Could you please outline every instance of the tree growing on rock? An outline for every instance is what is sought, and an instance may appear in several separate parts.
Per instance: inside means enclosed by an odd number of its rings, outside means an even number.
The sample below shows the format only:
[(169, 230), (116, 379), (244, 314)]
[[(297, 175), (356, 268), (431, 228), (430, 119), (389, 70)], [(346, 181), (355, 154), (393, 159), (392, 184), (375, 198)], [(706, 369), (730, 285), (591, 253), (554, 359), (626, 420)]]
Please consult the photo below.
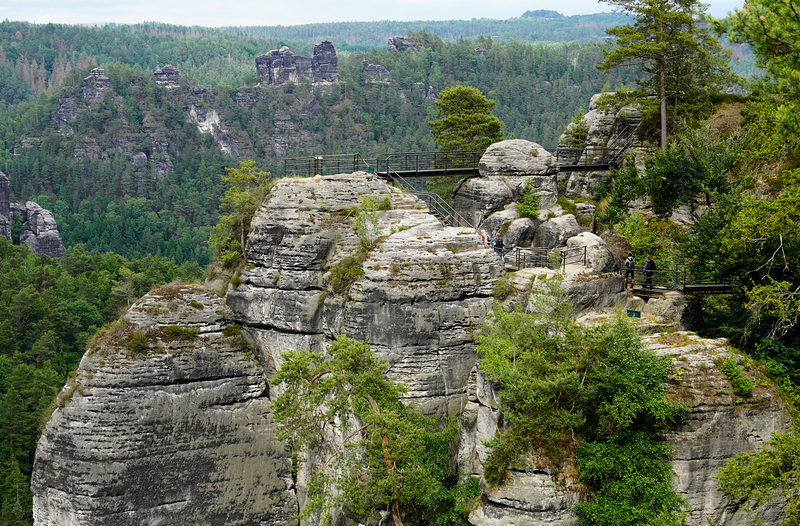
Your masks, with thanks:
[(268, 192), (269, 173), (257, 169), (254, 160), (246, 160), (241, 162), (239, 168), (226, 168), (221, 180), (229, 185), (220, 205), (220, 209), (230, 211), (230, 213), (219, 217), (219, 222), (213, 229), (208, 243), (213, 247), (225, 266), (232, 266), (242, 258), (251, 220), (259, 204)]
[(658, 102), (661, 148), (667, 147), (668, 122), (676, 122), (679, 116), (696, 113), (703, 101), (707, 101), (710, 93), (719, 92), (722, 83), (730, 77), (725, 54), (718, 40), (711, 34), (705, 12), (706, 6), (696, 0), (602, 0), (615, 8), (632, 16), (632, 24), (607, 29), (607, 33), (616, 38), (613, 47), (604, 50), (604, 61), (597, 67), (604, 71), (623, 66), (639, 66), (650, 76), (639, 81), (642, 91), (640, 100), (646, 105), (650, 99)]
[(800, 130), (800, 68), (800, 10), (795, 0), (748, 0), (744, 7), (735, 10), (724, 20), (718, 26), (719, 31), (724, 32), (732, 42), (747, 43), (756, 55), (759, 65), (769, 73), (773, 82), (769, 86), (779, 97), (776, 112), (779, 125), (784, 136), (791, 138)]
[(396, 526), (402, 526), (404, 517), (410, 514), (421, 516), (425, 524), (463, 524), (464, 501), (478, 494), (476, 478), (458, 484), (458, 476), (450, 470), (451, 444), (458, 429), (454, 424), (440, 428), (434, 420), (425, 417), (400, 401), (404, 386), (385, 377), (387, 362), (375, 359), (368, 345), (341, 335), (328, 346), (324, 356), (303, 350), (283, 353), (284, 362), (271, 381), (272, 385), (282, 385), (283, 392), (274, 403), (274, 417), (278, 425), (277, 437), (286, 440), (296, 462), (314, 461), (308, 489), (309, 499), (300, 515), (305, 517), (320, 513), (322, 523), (330, 523), (335, 510), (339, 509), (350, 518), (366, 523), (388, 512)]

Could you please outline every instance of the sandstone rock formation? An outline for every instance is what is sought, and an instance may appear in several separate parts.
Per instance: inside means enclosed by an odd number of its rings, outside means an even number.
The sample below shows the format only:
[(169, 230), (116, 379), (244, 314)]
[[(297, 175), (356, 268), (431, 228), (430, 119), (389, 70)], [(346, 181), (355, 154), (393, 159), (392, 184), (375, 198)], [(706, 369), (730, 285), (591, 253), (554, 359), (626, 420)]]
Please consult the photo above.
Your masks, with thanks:
[(60, 257), (64, 255), (65, 249), (52, 212), (41, 207), (36, 203), (29, 201), (23, 205), (10, 202), (10, 188), (9, 179), (4, 173), (0, 172), (0, 234), (7, 239), (12, 240), (12, 221), (15, 216), (20, 216), (22, 223), (22, 229), (19, 235), (19, 242), (25, 244), (37, 256), (46, 255), (53, 257)]
[[(228, 302), (240, 323), (253, 330), (266, 363), (279, 363), (280, 352), (294, 348), (320, 349), (324, 341), (342, 333), (367, 343), (390, 363), (389, 374), (408, 384), (408, 397), (416, 400), (426, 411), (437, 414), (458, 414), (463, 404), (468, 373), (475, 363), (471, 333), (491, 306), (493, 286), (502, 269), (493, 253), (481, 247), (475, 231), (443, 227), (419, 202), (365, 173), (300, 180), (280, 179), (254, 217), (245, 253), (252, 267), (241, 274), (241, 285), (228, 293)], [(357, 253), (358, 239), (347, 218), (363, 196), (392, 199), (392, 209), (380, 213), (379, 229), (387, 238), (358, 265), (364, 274), (343, 294), (333, 294), (330, 283), (338, 268), (350, 264)]]
[(377, 64), (370, 64), (369, 61), (365, 60), (362, 63), (361, 71), (367, 76), (374, 82), (381, 82), (390, 80), (388, 70), (384, 66)]
[(156, 290), (139, 301), (115, 324), (94, 338), (82, 360), (76, 375), (58, 396), (58, 405), (43, 431), (37, 451), (32, 482), (35, 495), (34, 520), (37, 525), (87, 524), (116, 526), (150, 524), (296, 525), (297, 507), (289, 460), (274, 438), (264, 368), (248, 342), (231, 323), (231, 315), (222, 298), (197, 286), (169, 285)]
[[(708, 340), (689, 333), (677, 332), (646, 337), (646, 344), (658, 354), (673, 357), (673, 372), (668, 395), (687, 404), (689, 409), (682, 423), (672, 426), (664, 438), (675, 454), (672, 463), (675, 474), (673, 486), (688, 503), (687, 526), (748, 524), (753, 519), (740, 502), (730, 500), (717, 491), (714, 476), (724, 460), (740, 453), (759, 449), (773, 433), (790, 431), (790, 418), (784, 404), (777, 398), (774, 385), (756, 368), (750, 368), (747, 374), (756, 380), (758, 386), (750, 397), (741, 399), (732, 394), (730, 382), (716, 365), (729, 354), (726, 340)], [(481, 505), (470, 513), (470, 523), (476, 526), (498, 526), (508, 524), (531, 526), (557, 525), (576, 526), (577, 518), (570, 510), (581, 496), (568, 490), (573, 478), (549, 467), (537, 467), (533, 458), (526, 468), (511, 469), (508, 484), (485, 489)], [(462, 439), (458, 457), (461, 472), (482, 473), (479, 461), (486, 458), (486, 450), (482, 443), (496, 432), (498, 415), (490, 403), (495, 401), (491, 387), (477, 374), (462, 419)], [(760, 510), (758, 519), (765, 524), (778, 524), (783, 502)]]
[[(597, 103), (602, 94), (591, 97), (589, 111), (584, 117), (586, 140), (576, 136), (577, 126), (571, 122), (559, 140), (559, 148), (576, 148), (575, 161), (585, 159), (591, 155), (592, 149), (603, 148), (613, 149), (625, 147), (629, 153), (646, 150), (647, 146), (635, 135), (642, 118), (640, 110), (637, 106), (627, 106), (616, 109), (600, 109)], [(558, 176), (566, 180), (565, 197), (596, 198), (598, 186), (608, 181), (609, 170), (583, 171), (563, 172)]]
[(83, 79), (83, 96), (86, 101), (95, 102), (99, 102), (102, 100), (103, 94), (109, 87), (110, 80), (105, 74), (104, 68), (98, 68), (91, 69), (90, 75)]
[[(366, 173), (278, 181), (256, 213), (246, 245), (247, 266), (228, 289), (224, 299), (200, 287), (173, 285), (159, 288), (133, 306), (122, 320), (94, 338), (74, 378), (64, 389), (40, 440), (33, 475), (35, 525), (92, 524), (250, 524), (295, 525), (294, 514), (306, 499), (308, 467), (293, 475), (283, 447), (274, 441), (269, 398), (274, 395), (264, 382), (280, 364), (282, 351), (303, 348), (320, 352), (335, 335), (344, 334), (365, 342), (390, 363), (388, 374), (408, 385), (407, 398), (431, 416), (460, 416), (462, 425), (457, 458), (460, 473), (481, 475), (487, 452), (484, 441), (494, 435), (501, 421), (493, 388), (478, 374), (473, 335), (493, 303), (492, 290), (505, 269), (473, 230), (443, 227), (418, 200)], [(739, 524), (744, 512), (716, 492), (712, 476), (724, 458), (759, 447), (771, 432), (788, 430), (788, 416), (770, 384), (752, 367), (747, 374), (760, 379), (753, 396), (738, 402), (716, 365), (727, 353), (725, 341), (703, 340), (685, 332), (648, 336), (648, 345), (675, 358), (670, 392), (691, 407), (686, 419), (666, 435), (675, 452), (676, 488), (692, 505), (689, 525), (704, 526), (706, 516), (720, 526)], [(572, 507), (580, 496), (568, 489), (576, 477), (566, 466), (541, 467), (535, 457), (511, 470), (508, 484), (484, 490), (481, 502), (470, 515), (472, 525), (575, 525)], [(623, 290), (617, 262), (601, 238), (582, 232), (564, 241), (567, 248), (585, 251), (585, 260), (567, 265), (564, 283), (577, 315), (594, 324), (606, 309), (638, 301)], [(380, 239), (373, 250), (361, 252), (352, 219), (365, 195), (387, 204), (376, 219)], [(643, 327), (679, 328), (693, 316), (692, 305), (683, 306), (684, 315), (669, 319), (666, 312), (681, 305), (676, 297), (641, 304)], [(525, 269), (507, 276), (523, 301), (538, 282), (554, 274), (550, 269)], [(771, 524), (781, 507), (772, 506), (762, 518)], [(344, 270), (355, 278), (343, 283)]]
[(388, 39), (387, 46), (387, 50), (393, 50), (402, 52), (413, 48), (408, 38), (404, 36), (396, 36)]
[(160, 68), (157, 68), (154, 72), (154, 77), (157, 84), (163, 85), (168, 88), (173, 88), (177, 87), (180, 79), (180, 71), (169, 63)]
[(301, 78), (306, 78), (315, 83), (336, 81), (338, 77), (338, 60), (335, 49), (332, 43), (327, 40), (314, 45), (313, 58), (293, 54), (288, 47), (284, 46), (278, 50), (272, 50), (256, 58), (257, 79), (259, 84), (266, 84), (280, 86), (290, 81), (294, 82)]
[(480, 224), (491, 214), (520, 197), (526, 180), (531, 180), (538, 193), (541, 206), (546, 208), (555, 204), (557, 196), (556, 175), (557, 168), (554, 157), (538, 144), (528, 141), (516, 139), (503, 141), (491, 145), (482, 157), (479, 168), (481, 177), (465, 179), (456, 190), (453, 201), (455, 210), (474, 224)]

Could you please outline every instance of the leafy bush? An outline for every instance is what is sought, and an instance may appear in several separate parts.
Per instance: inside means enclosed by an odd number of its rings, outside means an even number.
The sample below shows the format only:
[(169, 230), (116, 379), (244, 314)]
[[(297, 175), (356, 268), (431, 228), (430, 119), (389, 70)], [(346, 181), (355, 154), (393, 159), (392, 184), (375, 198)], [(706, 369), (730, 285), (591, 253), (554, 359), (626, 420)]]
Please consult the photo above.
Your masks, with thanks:
[(728, 356), (718, 365), (722, 371), (728, 378), (732, 386), (735, 393), (740, 396), (749, 396), (752, 392), (754, 387), (752, 381), (745, 375), (737, 361), (734, 357)]
[(346, 257), (330, 268), (326, 280), (327, 284), (333, 292), (339, 294), (343, 293), (364, 274), (362, 265), (366, 259), (366, 253), (360, 252), (354, 255)]
[[(539, 296), (532, 299), (531, 312), (495, 310), (483, 334), (478, 337), (478, 351), (482, 356), (481, 369), (494, 383), (500, 397), (503, 416), (511, 425), (497, 433), (488, 444), (493, 449), (484, 465), (486, 481), (495, 484), (503, 482), (509, 467), (517, 464), (526, 452), (537, 451), (558, 466), (576, 449), (581, 482), (596, 491), (594, 500), (581, 504), (577, 510), (583, 524), (641, 524), (637, 519), (663, 513), (665, 522), (678, 521), (683, 504), (671, 488), (670, 451), (656, 437), (656, 432), (684, 414), (685, 406), (667, 399), (665, 392), (670, 358), (657, 356), (644, 346), (639, 335), (621, 314), (613, 323), (597, 328), (582, 327), (573, 321), (571, 307), (557, 279), (549, 279), (537, 288)], [(579, 445), (575, 437), (584, 437)]]

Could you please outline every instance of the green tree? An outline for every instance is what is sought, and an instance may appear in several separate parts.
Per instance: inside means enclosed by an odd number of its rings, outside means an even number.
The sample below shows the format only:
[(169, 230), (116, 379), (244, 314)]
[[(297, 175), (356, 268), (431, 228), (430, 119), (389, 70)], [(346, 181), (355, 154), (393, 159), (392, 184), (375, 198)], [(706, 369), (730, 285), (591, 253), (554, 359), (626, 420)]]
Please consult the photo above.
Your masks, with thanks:
[(321, 512), (324, 521), (332, 521), (331, 513), (340, 506), (346, 515), (361, 522), (377, 518), (380, 510), (388, 510), (395, 525), (400, 526), (405, 514), (422, 511), (430, 524), (460, 524), (457, 509), (478, 492), (474, 480), (460, 485), (449, 467), (451, 455), (450, 446), (457, 430), (455, 424), (439, 429), (436, 423), (399, 401), (405, 387), (383, 376), (388, 364), (374, 358), (368, 345), (341, 335), (326, 348), (326, 357), (307, 351), (291, 351), (283, 354), (284, 362), (271, 381), (273, 385), (281, 385), (283, 390), (276, 400), (274, 406), (279, 438), (287, 440), (296, 463), (310, 454), (321, 460), (314, 468), (302, 517)]
[(795, 0), (748, 0), (744, 7), (735, 10), (718, 25), (718, 29), (725, 33), (732, 42), (747, 43), (756, 55), (759, 65), (767, 71), (773, 81), (770, 88), (780, 96), (774, 110), (784, 136), (792, 138), (800, 129), (800, 68), (800, 12)]
[(640, 525), (659, 514), (663, 524), (677, 523), (683, 503), (671, 487), (670, 451), (657, 436), (657, 432), (682, 415), (685, 407), (667, 399), (665, 389), (670, 358), (657, 356), (645, 347), (635, 329), (621, 316), (608, 325), (597, 328), (580, 327), (572, 318), (572, 309), (558, 277), (535, 282), (533, 300), (524, 312), (521, 308), (510, 312), (496, 307), (483, 335), (479, 335), (477, 351), (482, 355), (481, 369), (492, 381), (499, 395), (503, 417), (507, 424), (488, 443), (493, 449), (484, 465), (487, 482), (502, 483), (509, 467), (516, 466), (527, 452), (539, 452), (559, 466), (576, 449), (580, 480), (594, 491), (594, 498), (576, 507), (581, 525)]
[(492, 143), (504, 140), (501, 130), (502, 122), (491, 114), (495, 101), (488, 99), (476, 88), (460, 85), (445, 89), (440, 93), (436, 102), (436, 108), (435, 120), (429, 121), (434, 141), (442, 150), (483, 151)]
[(604, 61), (597, 67), (604, 71), (622, 66), (639, 65), (649, 77), (638, 82), (644, 90), (642, 102), (647, 102), (647, 97), (654, 97), (658, 104), (661, 146), (666, 148), (668, 133), (668, 100), (674, 100), (671, 118), (676, 120), (678, 103), (687, 102), (690, 91), (702, 86), (718, 91), (719, 83), (729, 74), (721, 44), (711, 36), (705, 11), (706, 6), (696, 0), (603, 0), (616, 9), (632, 16), (632, 24), (610, 28), (605, 31), (616, 38), (613, 47), (604, 50)]
[(222, 181), (229, 185), (220, 205), (220, 209), (231, 211), (226, 215), (220, 216), (219, 222), (213, 229), (209, 243), (222, 258), (224, 263), (229, 264), (239, 260), (244, 254), (245, 243), (251, 220), (259, 204), (268, 192), (269, 173), (258, 170), (254, 160), (246, 160), (241, 162), (239, 168), (226, 168)]
[(785, 513), (785, 517), (779, 525), (786, 526), (795, 526), (800, 524), (800, 499), (796, 498), (800, 491), (800, 434), (774, 434), (762, 450), (743, 454), (728, 460), (718, 474), (718, 489), (735, 499), (746, 501), (749, 508), (754, 508), (771, 500), (778, 494), (786, 498), (788, 503)]

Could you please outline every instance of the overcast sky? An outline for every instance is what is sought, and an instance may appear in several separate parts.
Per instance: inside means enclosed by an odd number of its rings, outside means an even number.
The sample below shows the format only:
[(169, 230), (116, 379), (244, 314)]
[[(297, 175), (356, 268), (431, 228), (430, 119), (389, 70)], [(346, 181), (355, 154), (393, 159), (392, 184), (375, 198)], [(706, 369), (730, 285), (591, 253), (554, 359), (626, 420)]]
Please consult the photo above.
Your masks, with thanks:
[[(610, 5), (594, 0), (496, 0), (489, 2), (484, 0), (340, 0), (336, 2), (329, 0), (221, 0), (1, 0), (0, 5), (0, 18), (15, 21), (26, 21), (34, 23), (132, 23), (151, 21), (190, 26), (194, 25), (210, 27), (256, 25), (293, 25), (323, 22), (393, 20), (402, 21), (425, 20), (466, 20), (474, 18), (505, 19), (520, 16), (524, 11), (542, 9), (555, 10), (565, 15), (588, 14), (611, 11)], [(743, 0), (715, 0), (708, 3), (708, 13), (716, 17), (722, 17), (731, 10), (743, 5)]]

